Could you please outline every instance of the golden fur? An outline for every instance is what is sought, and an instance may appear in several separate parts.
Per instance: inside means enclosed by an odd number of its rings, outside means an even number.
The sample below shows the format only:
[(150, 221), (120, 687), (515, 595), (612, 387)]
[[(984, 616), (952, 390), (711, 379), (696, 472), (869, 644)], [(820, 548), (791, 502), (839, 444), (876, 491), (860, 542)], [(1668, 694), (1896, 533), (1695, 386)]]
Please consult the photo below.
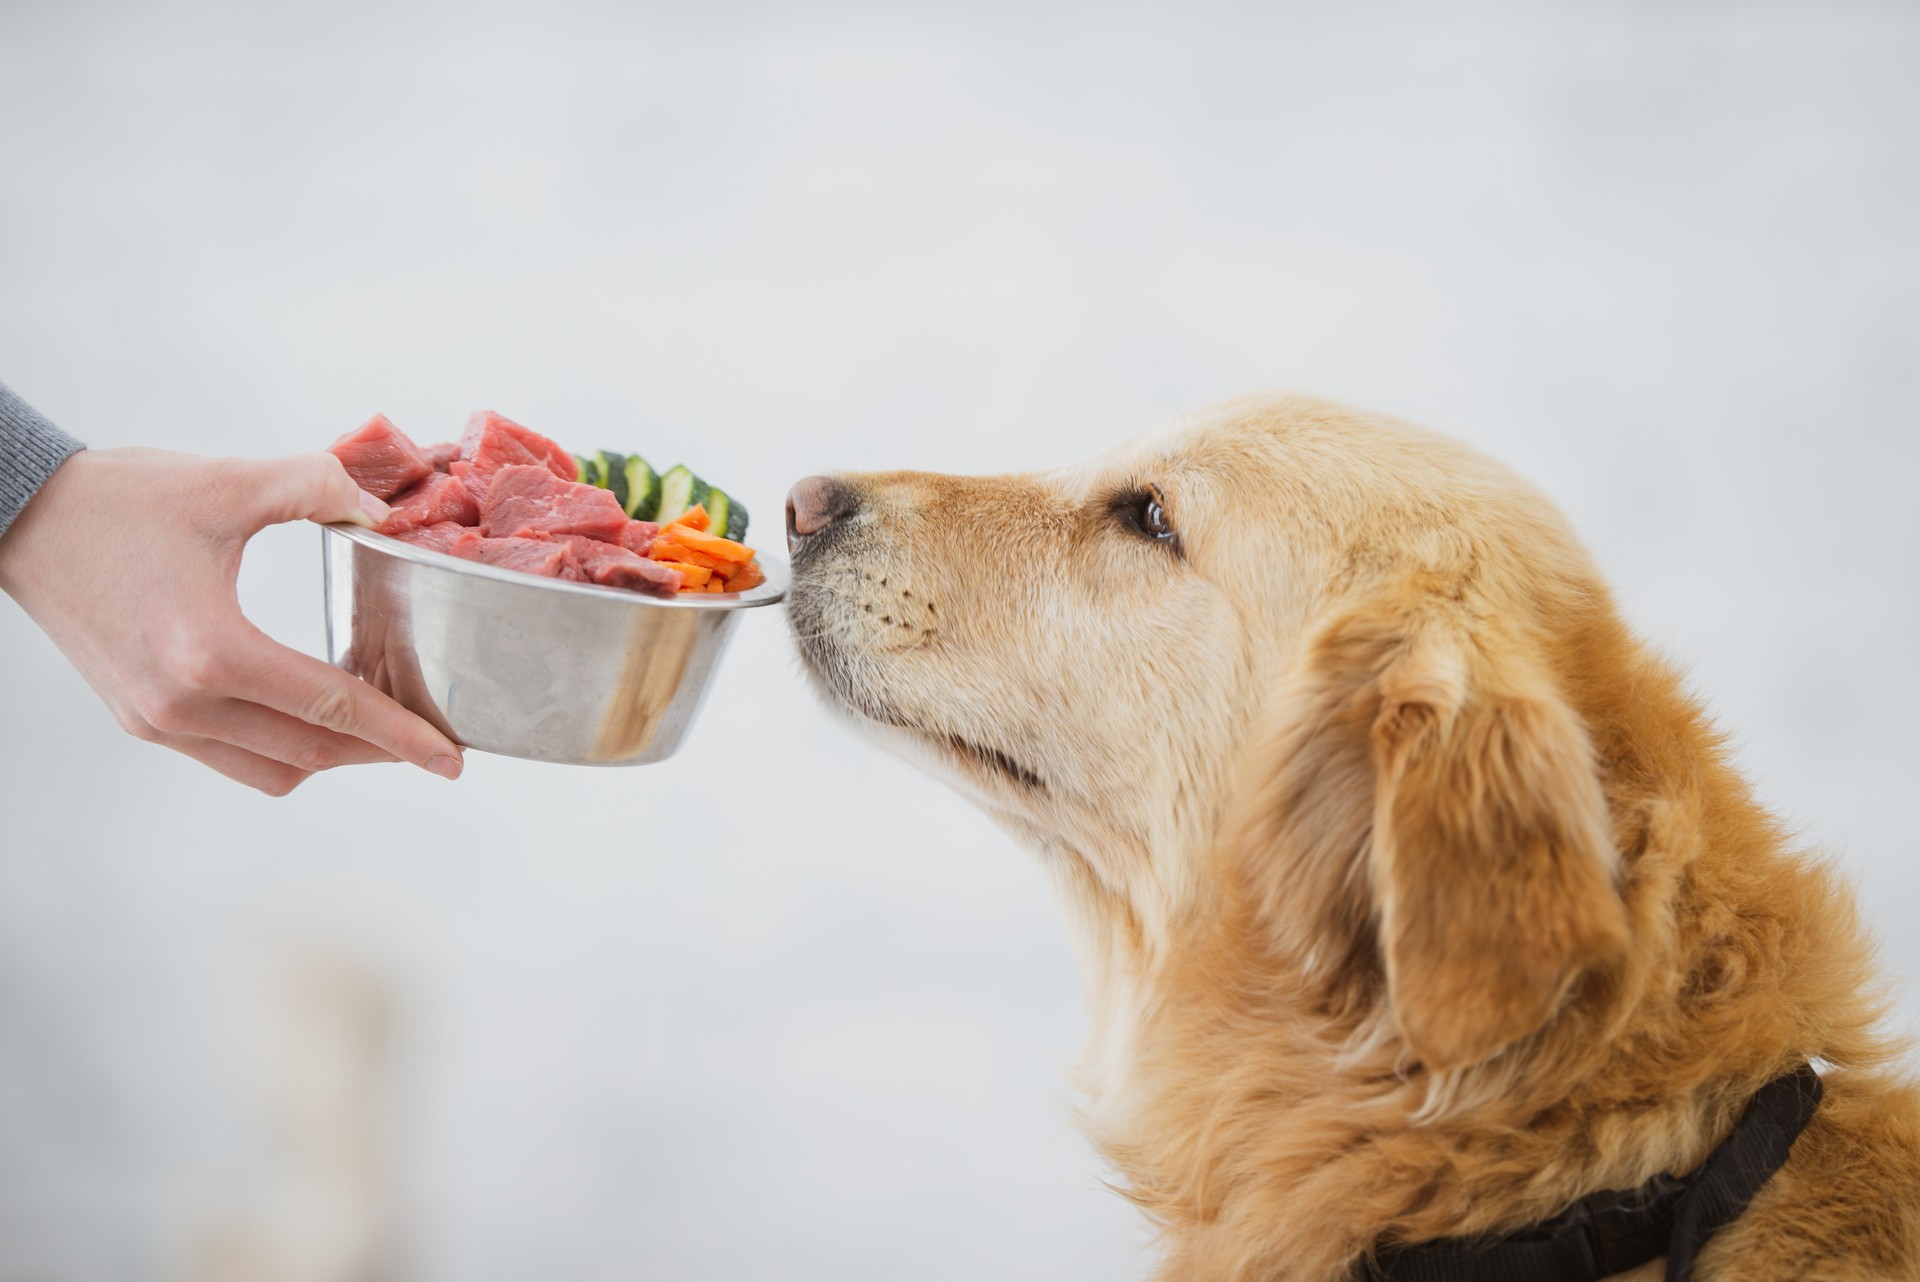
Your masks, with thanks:
[[(1291, 396), (1234, 402), (1069, 472), (981, 479), (892, 474), (842, 478), (858, 507), (798, 548), (791, 616), (807, 664), (830, 696), (876, 734), (950, 779), (1044, 858), (1059, 880), (1081, 947), (1091, 1027), (1082, 1073), (1087, 1128), (1125, 1178), (1125, 1192), (1165, 1229), (1163, 1278), (1194, 1282), (1334, 1282), (1381, 1244), (1514, 1228), (1546, 1219), (1583, 1194), (1692, 1168), (1726, 1134), (1757, 1087), (1808, 1058), (1825, 1061), (1825, 1100), (1785, 1166), (1700, 1258), (1697, 1279), (1920, 1279), (1920, 1096), (1877, 1023), (1884, 1003), (1848, 893), (1826, 866), (1796, 849), (1729, 764), (1723, 742), (1674, 672), (1627, 631), (1589, 558), (1548, 500), (1495, 463), (1418, 428)], [(1160, 492), (1178, 547), (1128, 528), (1129, 495)]]

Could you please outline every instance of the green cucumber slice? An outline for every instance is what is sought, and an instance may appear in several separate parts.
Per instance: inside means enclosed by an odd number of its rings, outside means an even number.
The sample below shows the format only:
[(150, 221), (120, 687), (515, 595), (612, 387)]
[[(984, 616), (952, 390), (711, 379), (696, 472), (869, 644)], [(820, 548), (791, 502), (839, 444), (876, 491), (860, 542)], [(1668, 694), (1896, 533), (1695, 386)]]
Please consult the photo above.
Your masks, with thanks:
[(627, 492), (623, 506), (630, 519), (652, 521), (659, 510), (662, 486), (661, 480), (643, 456), (629, 455), (623, 465)]
[(711, 486), (682, 464), (658, 474), (644, 457), (601, 450), (574, 457), (579, 482), (609, 490), (630, 518), (669, 524), (695, 505), (704, 505), (709, 515), (711, 533), (736, 540), (744, 539), (748, 521), (747, 509), (727, 492)]
[(626, 457), (622, 454), (603, 451), (601, 455), (606, 461), (606, 478), (602, 483), (602, 487), (608, 489), (624, 510), (627, 505)]
[(705, 506), (710, 518), (709, 531), (717, 535), (723, 535), (728, 523), (731, 506), (731, 498), (722, 490), (709, 486)]
[(684, 465), (677, 465), (662, 475), (660, 504), (654, 520), (661, 525), (668, 524), (692, 507), (703, 502), (710, 488)]

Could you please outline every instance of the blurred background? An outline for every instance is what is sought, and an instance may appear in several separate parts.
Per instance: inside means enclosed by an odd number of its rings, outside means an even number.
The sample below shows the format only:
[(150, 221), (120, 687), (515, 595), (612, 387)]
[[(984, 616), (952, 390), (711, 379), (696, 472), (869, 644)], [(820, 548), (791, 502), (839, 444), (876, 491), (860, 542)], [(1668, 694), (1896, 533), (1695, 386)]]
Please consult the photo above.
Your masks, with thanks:
[[(317, 449), (379, 409), (426, 441), (490, 406), (570, 443), (684, 460), (745, 498), (770, 545), (792, 480), (833, 467), (993, 471), (1063, 464), (1231, 393), (1297, 386), (1395, 412), (1468, 438), (1532, 476), (1569, 509), (1641, 630), (1693, 674), (1767, 800), (1852, 876), (1903, 990), (1897, 1019), (1918, 1025), (1920, 865), (1910, 810), (1920, 753), (1920, 10), (1909, 3), (1263, 4), (860, 5), (6, 0), (0, 7), (0, 378), (84, 440), (259, 455)], [(959, 800), (830, 723), (803, 685), (777, 612), (746, 617), (702, 721), (677, 759), (640, 771), (566, 769), (474, 755), (458, 785), (401, 766), (334, 773), (274, 802), (126, 736), (20, 611), (0, 601), (0, 1280), (129, 1279), (423, 1279), (1108, 1279), (1146, 1276), (1151, 1237), (1073, 1127), (1066, 1078), (1082, 1027), (1076, 976), (1038, 868)], [(308, 651), (321, 647), (319, 535), (288, 526), (251, 546), (242, 595), (261, 626)]]

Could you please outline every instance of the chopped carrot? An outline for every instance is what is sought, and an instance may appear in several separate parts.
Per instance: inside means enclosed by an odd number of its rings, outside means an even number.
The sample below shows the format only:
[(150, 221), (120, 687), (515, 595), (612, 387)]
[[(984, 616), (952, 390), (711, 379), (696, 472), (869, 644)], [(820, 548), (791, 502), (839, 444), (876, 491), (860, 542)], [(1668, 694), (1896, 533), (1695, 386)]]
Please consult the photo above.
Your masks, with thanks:
[(675, 523), (661, 531), (660, 536), (694, 550), (703, 552), (722, 559), (744, 563), (754, 558), (755, 550), (738, 542)]
[(650, 559), (681, 562), (704, 566), (717, 574), (728, 576), (740, 563), (728, 561), (662, 538), (654, 543), (649, 553)]
[(670, 561), (659, 562), (677, 571), (682, 575), (682, 591), (702, 589), (712, 578), (712, 571), (705, 567), (682, 562)]
[(657, 560), (677, 560), (681, 552), (689, 550), (671, 540), (657, 535), (650, 543), (646, 555)]
[(678, 570), (683, 577), (682, 592), (726, 593), (747, 590), (764, 582), (766, 577), (757, 564), (753, 548), (710, 532), (711, 520), (703, 505), (696, 505), (659, 530), (645, 552), (651, 560)]

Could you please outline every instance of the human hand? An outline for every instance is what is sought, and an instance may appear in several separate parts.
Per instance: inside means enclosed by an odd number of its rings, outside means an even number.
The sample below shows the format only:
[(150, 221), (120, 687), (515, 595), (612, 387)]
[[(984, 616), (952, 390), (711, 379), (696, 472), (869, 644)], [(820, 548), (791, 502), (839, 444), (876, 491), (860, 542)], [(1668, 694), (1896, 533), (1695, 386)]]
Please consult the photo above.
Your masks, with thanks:
[(235, 586), (244, 546), (262, 527), (302, 519), (378, 524), (387, 506), (359, 489), (336, 458), (325, 453), (266, 460), (216, 459), (145, 449), (81, 451), (58, 468), (0, 539), (0, 584), (52, 638), (130, 734), (177, 750), (268, 795), (284, 795), (316, 771), (347, 764), (405, 760), (451, 780), (462, 771), (462, 751), (434, 727), (364, 682), (322, 661), (277, 644), (242, 615)]

